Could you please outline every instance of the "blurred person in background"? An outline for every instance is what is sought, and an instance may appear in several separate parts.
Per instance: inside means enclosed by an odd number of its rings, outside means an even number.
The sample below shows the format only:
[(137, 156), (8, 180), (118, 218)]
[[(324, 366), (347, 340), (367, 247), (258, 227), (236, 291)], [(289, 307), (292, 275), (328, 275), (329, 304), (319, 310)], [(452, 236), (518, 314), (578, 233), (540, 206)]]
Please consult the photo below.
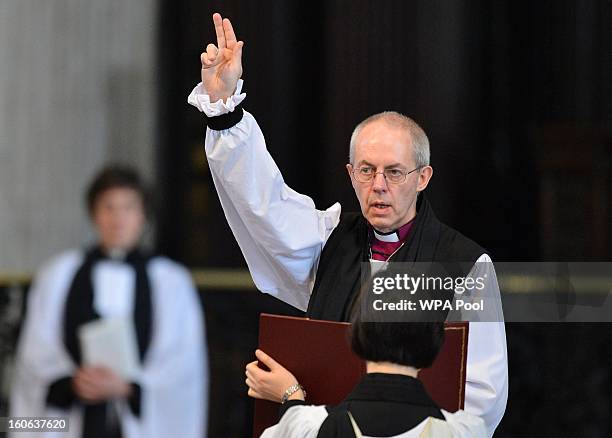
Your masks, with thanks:
[[(147, 254), (139, 245), (146, 222), (149, 196), (138, 174), (131, 167), (111, 166), (102, 170), (92, 182), (86, 194), (87, 208), (97, 235), (97, 243), (86, 250), (72, 250), (58, 255), (45, 264), (37, 274), (29, 294), (26, 315), (18, 345), (10, 402), (10, 416), (68, 416), (69, 430), (63, 437), (95, 438), (100, 437), (150, 438), (174, 436), (200, 438), (206, 435), (208, 378), (207, 353), (202, 309), (189, 272), (183, 267), (166, 258)], [(135, 377), (128, 380), (107, 367), (84, 364), (78, 328), (93, 321), (121, 318), (133, 325), (139, 363)], [(14, 437), (45, 436), (43, 432), (20, 433)], [(63, 435), (54, 432), (45, 432), (54, 437)]]

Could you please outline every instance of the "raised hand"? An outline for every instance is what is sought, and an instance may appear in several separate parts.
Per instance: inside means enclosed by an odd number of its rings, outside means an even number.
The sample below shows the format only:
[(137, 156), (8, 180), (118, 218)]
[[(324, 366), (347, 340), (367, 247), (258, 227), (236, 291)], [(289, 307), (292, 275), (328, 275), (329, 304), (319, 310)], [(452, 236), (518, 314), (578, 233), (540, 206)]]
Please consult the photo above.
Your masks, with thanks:
[(211, 102), (215, 102), (220, 99), (224, 101), (234, 93), (238, 81), (242, 74), (242, 65), (241, 60), (243, 41), (237, 41), (231, 22), (228, 18), (223, 19), (219, 13), (214, 13), (213, 18), (217, 40), (217, 45), (209, 44), (206, 49), (201, 55), (202, 70), (201, 71), (202, 82), (210, 97)]

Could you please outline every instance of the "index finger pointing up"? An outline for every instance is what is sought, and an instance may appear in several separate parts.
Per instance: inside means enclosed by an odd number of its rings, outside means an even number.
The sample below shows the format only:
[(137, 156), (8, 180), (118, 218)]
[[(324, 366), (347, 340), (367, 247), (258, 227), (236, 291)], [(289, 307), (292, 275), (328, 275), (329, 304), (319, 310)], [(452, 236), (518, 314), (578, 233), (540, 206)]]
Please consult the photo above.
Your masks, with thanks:
[(217, 38), (217, 46), (221, 52), (221, 49), (226, 48), (226, 40), (225, 33), (223, 27), (223, 19), (219, 13), (213, 13), (213, 19), (214, 25)]
[(223, 23), (223, 29), (225, 36), (227, 48), (228, 48), (232, 49), (234, 45), (235, 45), (237, 41), (235, 33), (233, 29), (233, 27), (229, 19), (225, 18), (222, 23)]

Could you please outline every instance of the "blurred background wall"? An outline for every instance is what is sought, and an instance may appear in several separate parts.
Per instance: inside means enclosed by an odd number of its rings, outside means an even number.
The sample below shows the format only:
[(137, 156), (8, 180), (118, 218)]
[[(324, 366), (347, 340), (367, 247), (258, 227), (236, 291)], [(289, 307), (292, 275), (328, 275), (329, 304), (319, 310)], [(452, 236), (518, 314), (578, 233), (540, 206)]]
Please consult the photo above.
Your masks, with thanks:
[(119, 160), (134, 164), (150, 179), (155, 171), (156, 69), (157, 0), (113, 0), (93, 1), (71, 0), (0, 0), (0, 270), (31, 271), (54, 253), (84, 243), (89, 228), (82, 200), (85, 185), (103, 162)]
[[(161, 250), (192, 265), (242, 266), (242, 257), (229, 232), (208, 175), (202, 148), (204, 131), (200, 115), (184, 101), (199, 76), (199, 52), (215, 37), (209, 19), (214, 9), (234, 18), (239, 37), (246, 41), (244, 65), (248, 109), (256, 115), (268, 139), (269, 147), (291, 187), (311, 195), (321, 209), (338, 200), (349, 210), (358, 208), (344, 169), (349, 135), (354, 125), (368, 115), (387, 108), (401, 111), (420, 121), (430, 136), (435, 174), (428, 191), (438, 215), (489, 249), (498, 260), (579, 258), (600, 260), (610, 255), (610, 167), (612, 104), (612, 6), (605, 0), (493, 3), (483, 0), (465, 4), (459, 1), (329, 2), (114, 0), (95, 1), (57, 0), (0, 1), (0, 267), (5, 270), (31, 270), (55, 251), (81, 243), (88, 228), (81, 203), (84, 184), (104, 161), (119, 160), (134, 163), (157, 185), (159, 237), (154, 241)], [(520, 230), (519, 239), (508, 239), (508, 233)]]

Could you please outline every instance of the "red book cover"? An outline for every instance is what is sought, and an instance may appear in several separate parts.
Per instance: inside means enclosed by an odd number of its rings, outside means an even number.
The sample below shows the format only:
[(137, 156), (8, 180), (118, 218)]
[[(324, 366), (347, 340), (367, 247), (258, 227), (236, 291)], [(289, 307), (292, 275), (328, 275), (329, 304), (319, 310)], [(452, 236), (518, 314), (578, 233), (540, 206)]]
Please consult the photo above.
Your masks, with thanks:
[[(321, 405), (336, 405), (343, 400), (366, 372), (366, 363), (352, 352), (348, 335), (349, 323), (343, 323), (265, 314), (260, 315), (259, 348), (293, 373), (308, 392), (308, 404)], [(442, 408), (452, 413), (464, 407), (468, 332), (468, 323), (445, 323), (445, 343), (432, 367), (420, 371), (419, 376), (433, 400)], [(262, 400), (255, 400), (253, 436), (258, 438), (266, 427), (270, 427), (278, 421), (278, 412), (279, 404)]]

